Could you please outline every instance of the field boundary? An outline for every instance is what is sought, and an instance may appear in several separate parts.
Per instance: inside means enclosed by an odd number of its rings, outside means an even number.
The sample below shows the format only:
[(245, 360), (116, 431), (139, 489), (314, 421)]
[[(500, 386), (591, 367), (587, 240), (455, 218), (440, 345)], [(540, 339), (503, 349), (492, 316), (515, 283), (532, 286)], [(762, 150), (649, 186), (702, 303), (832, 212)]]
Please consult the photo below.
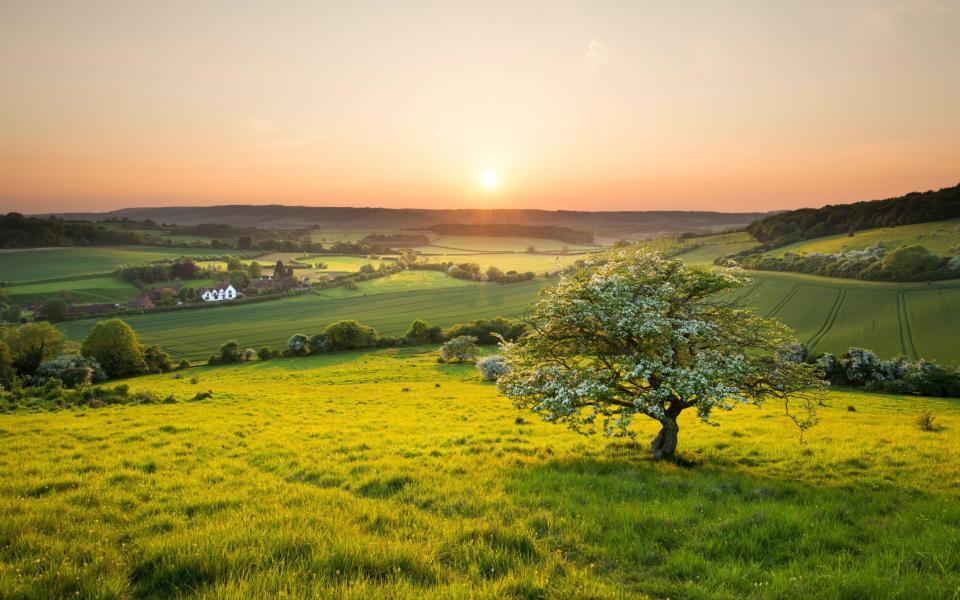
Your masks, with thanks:
[(812, 351), (832, 328), (835, 323), (846, 296), (846, 290), (839, 290), (836, 298), (821, 328), (807, 341), (807, 345)]

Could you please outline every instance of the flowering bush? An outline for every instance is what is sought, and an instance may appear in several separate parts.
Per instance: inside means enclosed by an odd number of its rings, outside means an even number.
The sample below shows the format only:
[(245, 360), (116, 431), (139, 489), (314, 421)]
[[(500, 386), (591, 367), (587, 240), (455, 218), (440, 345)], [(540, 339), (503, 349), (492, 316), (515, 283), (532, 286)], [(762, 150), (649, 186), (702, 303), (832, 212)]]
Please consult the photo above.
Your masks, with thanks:
[(506, 358), (500, 355), (493, 355), (484, 358), (478, 361), (476, 366), (482, 375), (483, 379), (487, 381), (497, 381), (503, 375), (509, 372), (510, 368)]

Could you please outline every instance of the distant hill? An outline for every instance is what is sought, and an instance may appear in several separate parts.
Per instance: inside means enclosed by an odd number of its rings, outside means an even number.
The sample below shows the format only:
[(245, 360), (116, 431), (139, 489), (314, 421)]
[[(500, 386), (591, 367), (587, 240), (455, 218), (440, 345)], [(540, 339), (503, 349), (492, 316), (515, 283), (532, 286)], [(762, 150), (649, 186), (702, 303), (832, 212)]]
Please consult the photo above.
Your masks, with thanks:
[(837, 205), (828, 205), (818, 209), (801, 209), (768, 216), (749, 225), (746, 230), (761, 242), (766, 242), (771, 246), (780, 246), (804, 240), (868, 229), (937, 221), (960, 217), (960, 185), (935, 191), (915, 192), (892, 198)]
[(108, 218), (149, 219), (162, 223), (182, 225), (217, 223), (244, 226), (291, 228), (310, 226), (338, 229), (425, 229), (437, 224), (508, 224), (565, 227), (594, 233), (599, 236), (612, 237), (645, 238), (661, 234), (691, 231), (710, 231), (740, 228), (772, 213), (729, 213), (702, 211), (617, 211), (613, 212), (557, 211), (525, 209), (469, 209), (447, 210), (293, 206), (277, 205), (223, 205), (202, 207), (128, 208), (105, 213), (57, 213), (62, 218), (76, 220), (100, 220)]

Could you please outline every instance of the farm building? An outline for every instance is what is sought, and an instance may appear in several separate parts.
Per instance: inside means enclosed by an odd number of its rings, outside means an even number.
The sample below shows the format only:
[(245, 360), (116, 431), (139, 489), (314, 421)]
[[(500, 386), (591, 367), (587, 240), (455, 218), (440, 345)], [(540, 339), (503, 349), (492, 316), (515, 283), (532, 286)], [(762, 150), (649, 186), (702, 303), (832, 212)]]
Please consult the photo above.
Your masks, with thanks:
[(238, 295), (236, 290), (232, 284), (221, 284), (217, 286), (203, 290), (201, 294), (202, 299), (206, 302), (216, 302), (236, 299)]

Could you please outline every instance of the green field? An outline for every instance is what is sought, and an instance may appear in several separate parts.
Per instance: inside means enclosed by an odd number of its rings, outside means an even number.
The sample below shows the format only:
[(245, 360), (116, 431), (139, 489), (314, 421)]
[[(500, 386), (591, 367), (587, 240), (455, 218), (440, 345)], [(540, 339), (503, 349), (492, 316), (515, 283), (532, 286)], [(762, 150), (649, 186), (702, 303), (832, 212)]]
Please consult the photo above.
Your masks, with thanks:
[(97, 247), (14, 250), (0, 250), (0, 280), (10, 283), (37, 282), (105, 274), (111, 273), (117, 266), (141, 264), (163, 259), (207, 255), (218, 252), (204, 249), (196, 251), (185, 248), (167, 248), (139, 246), (127, 247)]
[(137, 296), (140, 292), (135, 286), (111, 276), (92, 276), (84, 279), (72, 279), (13, 285), (8, 288), (11, 303), (24, 305), (36, 302), (41, 303), (57, 295), (62, 291), (66, 291), (68, 300), (73, 304), (82, 304), (114, 302), (119, 303)]
[[(127, 380), (132, 389), (172, 394), (180, 403), (0, 415), (0, 595), (7, 598), (612, 598), (951, 598), (960, 591), (960, 441), (960, 406), (954, 401), (831, 392), (804, 447), (778, 405), (714, 415), (720, 427), (702, 424), (691, 413), (681, 418), (680, 450), (687, 464), (652, 463), (645, 445), (656, 429), (652, 420), (639, 422), (637, 444), (586, 438), (518, 412), (471, 368), (436, 364), (432, 348), (341, 354), (191, 370), (180, 380), (169, 374)], [(913, 423), (921, 407), (936, 412), (945, 430), (922, 432)], [(183, 403), (199, 390), (213, 390), (210, 400)]]
[(779, 257), (788, 252), (797, 254), (834, 253), (850, 250), (861, 250), (883, 241), (888, 249), (908, 245), (922, 245), (935, 254), (943, 256), (960, 254), (960, 219), (950, 220), (857, 231), (853, 237), (844, 234), (824, 237), (792, 244), (773, 250), (768, 254)]
[(760, 244), (746, 232), (734, 232), (694, 238), (681, 242), (693, 246), (693, 248), (676, 256), (689, 265), (711, 265), (717, 258), (749, 249)]
[(433, 289), (448, 288), (455, 288), (482, 285), (477, 282), (451, 277), (441, 272), (413, 270), (408, 270), (390, 275), (358, 283), (357, 290), (349, 290), (342, 286), (316, 291), (316, 295), (325, 298), (342, 298), (364, 296), (387, 293), (410, 292)]
[(931, 283), (883, 283), (829, 278), (789, 273), (749, 272), (754, 284), (745, 292), (738, 293), (742, 303), (753, 308), (760, 316), (776, 317), (794, 329), (799, 340), (822, 352), (841, 353), (851, 346), (866, 347), (887, 358), (900, 354), (936, 360), (944, 364), (957, 364), (960, 359), (960, 280)]
[[(424, 319), (433, 324), (445, 326), (478, 318), (522, 316), (545, 282), (542, 278), (534, 281), (511, 284), (486, 284), (440, 289), (429, 289), (343, 298), (327, 298), (311, 293), (267, 302), (200, 308), (168, 312), (155, 312), (124, 317), (146, 343), (161, 345), (177, 357), (204, 358), (216, 352), (225, 341), (236, 340), (243, 346), (258, 348), (263, 345), (283, 347), (290, 336), (296, 333), (318, 333), (331, 322), (342, 319), (354, 319), (375, 327), (382, 335), (403, 335), (412, 320)], [(69, 321), (58, 325), (72, 340), (83, 340), (96, 320)]]

